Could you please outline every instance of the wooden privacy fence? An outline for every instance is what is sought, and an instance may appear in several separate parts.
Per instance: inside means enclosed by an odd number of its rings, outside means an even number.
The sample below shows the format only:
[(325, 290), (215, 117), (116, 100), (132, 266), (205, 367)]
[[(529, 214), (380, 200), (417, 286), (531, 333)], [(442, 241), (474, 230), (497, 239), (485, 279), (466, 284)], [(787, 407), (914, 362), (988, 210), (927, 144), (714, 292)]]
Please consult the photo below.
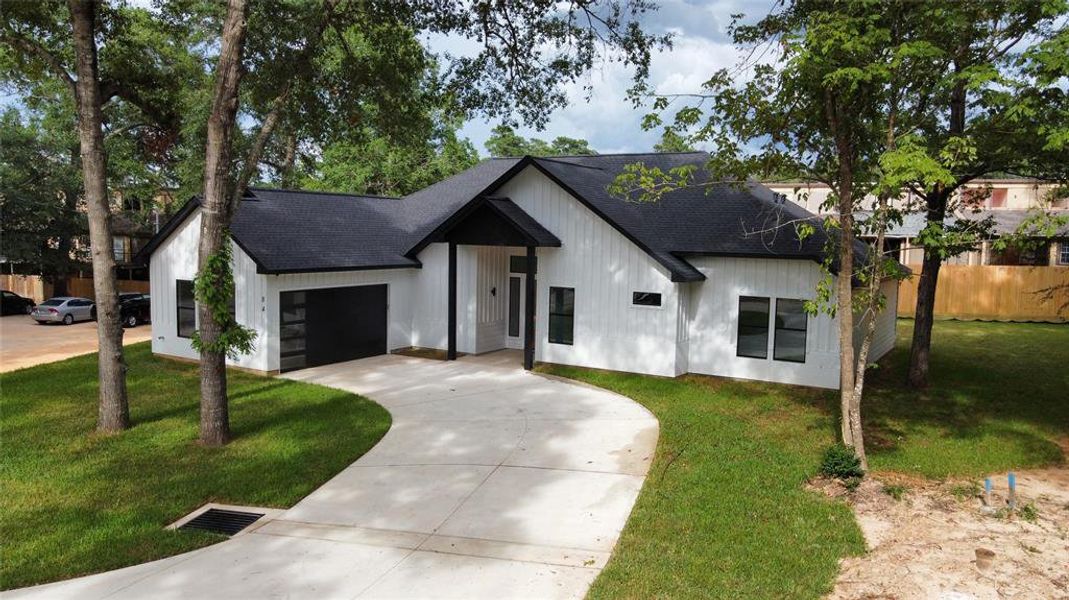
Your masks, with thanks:
[[(8, 290), (25, 297), (31, 298), (38, 303), (54, 295), (54, 288), (52, 284), (44, 281), (40, 276), (1, 274), (0, 279), (0, 289)], [(67, 295), (95, 299), (95, 293), (92, 278), (73, 277), (68, 279)], [(119, 291), (124, 292), (149, 293), (149, 281), (119, 279), (117, 282)]]
[[(1014, 321), (1069, 322), (1069, 267), (1043, 267), (971, 265), (943, 265), (940, 270), (934, 314), (936, 318), (947, 319)], [(914, 316), (921, 265), (909, 265), (915, 276), (902, 282), (899, 294), (898, 315), (908, 317)]]

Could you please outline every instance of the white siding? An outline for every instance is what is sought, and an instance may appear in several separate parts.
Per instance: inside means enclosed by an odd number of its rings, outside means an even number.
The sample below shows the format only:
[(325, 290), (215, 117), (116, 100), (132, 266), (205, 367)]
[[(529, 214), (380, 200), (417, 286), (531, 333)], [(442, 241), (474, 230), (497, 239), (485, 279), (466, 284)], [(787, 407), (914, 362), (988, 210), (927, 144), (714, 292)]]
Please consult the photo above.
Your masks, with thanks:
[(476, 333), (475, 352), (480, 353), (492, 351), (504, 348), (507, 325), (508, 293), (508, 254), (520, 250), (503, 247), (477, 247), (477, 281), (474, 291), (476, 295)]
[[(427, 246), (418, 256), (424, 267), (415, 272), (412, 288), (411, 346), (442, 349), (448, 348), (448, 243), (434, 243)], [(476, 285), (478, 248), (471, 246), (457, 246), (457, 351), (464, 353), (476, 353)]]
[[(539, 248), (536, 299), (536, 360), (547, 362), (670, 376), (677, 375), (677, 320), (678, 286), (671, 282), (667, 271), (611, 226), (534, 168), (529, 167), (497, 191), (496, 195), (509, 198), (561, 240), (562, 248)], [(548, 291), (550, 286), (575, 288), (574, 345), (548, 344)], [(631, 304), (633, 291), (662, 293), (662, 307), (636, 307)]]
[[(896, 337), (896, 323), (899, 283), (891, 278), (881, 283), (881, 291), (886, 299), (885, 309), (877, 315), (876, 329), (874, 335), (867, 362), (874, 363), (884, 356), (894, 348)], [(855, 325), (854, 342), (855, 352), (859, 351), (868, 321), (868, 318), (857, 318)]]
[(838, 388), (838, 354), (837, 321), (826, 315), (809, 316), (808, 322), (805, 364), (772, 360), (772, 347), (774, 335), (770, 330), (768, 359), (741, 357), (736, 356), (739, 296), (756, 296), (771, 298), (770, 311), (775, 311), (775, 298), (796, 299), (812, 299), (821, 274), (819, 266), (815, 262), (798, 260), (701, 257), (689, 261), (707, 277), (707, 281), (691, 284), (690, 310), (689, 371), (695, 373), (831, 388)]
[[(200, 216), (198, 211), (187, 219), (152, 255), (150, 263), (150, 278), (152, 326), (152, 348), (155, 353), (193, 359), (198, 358), (198, 353), (193, 350), (189, 339), (177, 337), (177, 313), (176, 280), (193, 280), (197, 272)], [(253, 328), (258, 333), (253, 352), (234, 361), (227, 359), (228, 364), (259, 370), (267, 370), (267, 339), (265, 332), (264, 298), (265, 292), (263, 276), (257, 274), (254, 262), (235, 244), (234, 248), (235, 308), (237, 321)]]
[[(238, 322), (253, 328), (257, 333), (253, 352), (234, 361), (228, 360), (228, 364), (263, 371), (279, 370), (278, 331), (279, 292), (293, 290), (383, 284), (388, 285), (388, 349), (394, 349), (411, 345), (413, 281), (419, 270), (412, 269), (356, 271), (329, 273), (266, 275), (257, 273), (255, 264), (235, 243), (234, 248), (234, 272), (236, 292), (236, 317)], [(152, 348), (155, 353), (193, 359), (198, 357), (188, 339), (177, 337), (176, 279), (192, 280), (196, 273), (200, 217), (198, 212), (192, 216), (159, 247), (152, 256), (150, 266), (153, 329)]]

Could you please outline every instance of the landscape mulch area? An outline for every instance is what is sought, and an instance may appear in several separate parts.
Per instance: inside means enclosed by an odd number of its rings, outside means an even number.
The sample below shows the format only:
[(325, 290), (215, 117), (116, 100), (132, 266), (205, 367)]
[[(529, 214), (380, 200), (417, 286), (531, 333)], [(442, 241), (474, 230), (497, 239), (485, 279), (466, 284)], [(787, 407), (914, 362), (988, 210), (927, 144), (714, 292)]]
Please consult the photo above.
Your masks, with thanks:
[[(995, 487), (990, 503), (985, 503), (981, 480), (951, 480), (940, 482), (887, 473), (868, 478), (852, 493), (838, 481), (816, 480), (810, 485), (831, 496), (845, 499), (853, 508), (869, 549), (863, 556), (844, 557), (831, 599), (938, 599), (1069, 598), (1069, 469), (1062, 467), (1017, 472), (1017, 511), (1007, 510), (1007, 473), (990, 476)], [(900, 493), (898, 501), (890, 493)]]

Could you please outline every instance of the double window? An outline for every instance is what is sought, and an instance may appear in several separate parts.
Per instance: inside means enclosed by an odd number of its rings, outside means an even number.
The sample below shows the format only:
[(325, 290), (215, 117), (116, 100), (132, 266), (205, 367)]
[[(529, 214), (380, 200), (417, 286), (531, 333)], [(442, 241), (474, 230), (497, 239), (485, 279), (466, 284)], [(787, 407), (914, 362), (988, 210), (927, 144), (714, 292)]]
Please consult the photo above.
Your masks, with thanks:
[(739, 300), (739, 316), (737, 350), (737, 356), (763, 359), (767, 359), (770, 329), (774, 329), (773, 348), (773, 360), (804, 363), (805, 357), (808, 316), (805, 311), (803, 300), (776, 298), (774, 326), (770, 324), (771, 299), (766, 297), (741, 296)]
[(574, 329), (574, 288), (549, 287), (549, 342), (552, 343), (572, 345)]
[(176, 280), (177, 331), (178, 337), (187, 338), (191, 337), (196, 328), (196, 308), (194, 288), (194, 283), (190, 280)]

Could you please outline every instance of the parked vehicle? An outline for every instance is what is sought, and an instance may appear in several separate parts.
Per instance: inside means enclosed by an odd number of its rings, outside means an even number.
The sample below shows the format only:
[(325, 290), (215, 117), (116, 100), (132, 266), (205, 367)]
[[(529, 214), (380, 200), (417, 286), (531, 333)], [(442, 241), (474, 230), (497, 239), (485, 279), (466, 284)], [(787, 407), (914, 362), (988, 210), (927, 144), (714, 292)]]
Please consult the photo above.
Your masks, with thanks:
[(34, 308), (35, 304), (33, 300), (26, 298), (7, 290), (1, 290), (0, 295), (2, 298), (2, 303), (0, 303), (0, 315), (21, 314), (30, 314)]
[(148, 294), (134, 293), (121, 293), (119, 296), (119, 304), (121, 321), (124, 327), (135, 327), (142, 323), (151, 322), (150, 301), (150, 297)]
[(91, 299), (76, 297), (55, 297), (47, 300), (36, 306), (29, 315), (40, 324), (50, 323), (62, 323), (68, 326), (76, 321), (92, 320), (96, 318), (96, 309), (95, 304)]

